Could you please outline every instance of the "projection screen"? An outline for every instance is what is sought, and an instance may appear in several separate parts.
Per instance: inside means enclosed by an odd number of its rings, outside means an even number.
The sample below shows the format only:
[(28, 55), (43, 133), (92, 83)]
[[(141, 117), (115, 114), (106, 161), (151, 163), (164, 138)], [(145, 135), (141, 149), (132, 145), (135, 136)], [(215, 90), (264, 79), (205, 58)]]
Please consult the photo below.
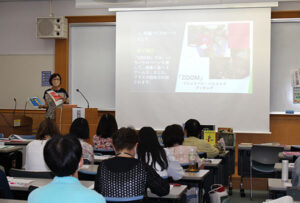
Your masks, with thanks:
[(181, 124), (191, 118), (198, 119), (201, 124), (211, 124), (217, 127), (232, 127), (235, 132), (256, 133), (269, 133), (270, 91), (270, 6), (263, 7), (257, 6), (233, 8), (174, 9), (140, 10), (127, 10), (117, 11), (116, 52), (116, 115), (119, 126), (132, 126), (138, 129), (144, 126), (150, 126), (158, 130), (164, 129), (168, 124)]

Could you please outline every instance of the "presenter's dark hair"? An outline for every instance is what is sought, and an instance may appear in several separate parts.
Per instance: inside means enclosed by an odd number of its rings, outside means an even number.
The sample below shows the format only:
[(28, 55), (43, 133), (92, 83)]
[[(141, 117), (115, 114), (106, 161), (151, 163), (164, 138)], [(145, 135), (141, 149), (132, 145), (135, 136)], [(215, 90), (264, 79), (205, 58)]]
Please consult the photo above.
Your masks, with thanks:
[(117, 123), (114, 116), (110, 114), (106, 113), (108, 114), (104, 114), (99, 121), (96, 133), (99, 136), (103, 138), (107, 138), (112, 137), (113, 134), (117, 132), (118, 128)]
[(189, 119), (189, 120), (185, 122), (184, 130), (186, 131), (187, 135), (187, 137), (191, 137), (191, 136), (195, 137), (199, 137), (201, 133), (201, 126), (199, 122), (195, 119)]
[(42, 140), (45, 139), (46, 136), (50, 136), (51, 137), (55, 135), (59, 135), (60, 133), (59, 129), (57, 125), (53, 119), (46, 118), (48, 119), (43, 120), (40, 124), (37, 132), (36, 139)]
[(168, 162), (166, 153), (162, 146), (159, 143), (156, 132), (155, 131), (152, 127), (142, 127), (138, 134), (139, 136), (139, 143), (137, 149), (137, 151), (138, 159), (145, 163), (146, 163), (152, 167), (152, 168), (156, 168), (156, 163), (157, 163), (161, 166), (161, 170), (164, 170), (168, 168)]
[(78, 139), (74, 138), (74, 136), (68, 135), (63, 136), (61, 135), (55, 135), (57, 136), (53, 136), (50, 140), (48, 140), (44, 148), (44, 152), (43, 153), (45, 161), (49, 168), (54, 174), (56, 176), (62, 177), (65, 176), (69, 176), (75, 173), (75, 172), (78, 168), (79, 163), (82, 156), (82, 148), (80, 143)]
[(173, 124), (166, 127), (162, 134), (162, 136), (163, 142), (165, 147), (173, 147), (175, 144), (182, 145), (184, 140), (184, 132), (181, 126), (177, 124)]
[(89, 128), (88, 121), (84, 118), (76, 118), (72, 123), (71, 128), (70, 126), (70, 131), (69, 133), (77, 137), (77, 138), (84, 139), (89, 139)]
[(124, 127), (120, 129), (114, 134), (113, 133), (112, 139), (113, 145), (116, 151), (122, 150), (125, 149), (131, 150), (138, 142), (138, 136), (135, 130), (131, 128), (127, 128)]
[(61, 81), (61, 77), (60, 74), (56, 73), (54, 73), (50, 76), (49, 81), (50, 85), (52, 86), (53, 85), (52, 82), (53, 79), (58, 76), (60, 79)]

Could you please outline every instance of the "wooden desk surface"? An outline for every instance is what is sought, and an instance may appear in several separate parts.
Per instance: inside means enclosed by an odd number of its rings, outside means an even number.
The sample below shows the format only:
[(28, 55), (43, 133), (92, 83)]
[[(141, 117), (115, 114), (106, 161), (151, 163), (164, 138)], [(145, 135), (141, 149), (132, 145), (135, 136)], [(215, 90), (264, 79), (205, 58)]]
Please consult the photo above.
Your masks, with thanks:
[(289, 187), (293, 186), (291, 185), (291, 181), (290, 179), (286, 182), (284, 182), (280, 179), (272, 178), (268, 178), (268, 186), (269, 190), (275, 190), (282, 191), (286, 191), (287, 186), (288, 187)]
[[(10, 189), (13, 190), (23, 191), (27, 191), (30, 185), (33, 186), (40, 187), (45, 185), (51, 182), (53, 180), (51, 179), (32, 178), (24, 178), (14, 177), (14, 181), (15, 179), (17, 183), (18, 178), (20, 180), (31, 180), (33, 181), (27, 184), (19, 184), (11, 185), (10, 183)], [(80, 181), (82, 185), (83, 185), (88, 188), (92, 186), (94, 183), (94, 181)]]
[(22, 150), (22, 147), (16, 146), (7, 146), (3, 145), (3, 147), (1, 144), (0, 149), (0, 153), (7, 153), (15, 151)]

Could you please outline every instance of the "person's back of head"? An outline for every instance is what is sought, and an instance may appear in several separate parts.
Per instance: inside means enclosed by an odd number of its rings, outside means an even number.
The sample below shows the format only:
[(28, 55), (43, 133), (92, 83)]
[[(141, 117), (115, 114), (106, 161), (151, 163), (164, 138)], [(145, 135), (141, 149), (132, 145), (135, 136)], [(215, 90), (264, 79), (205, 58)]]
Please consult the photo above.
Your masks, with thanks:
[(46, 138), (46, 136), (50, 136), (51, 137), (55, 135), (59, 135), (60, 133), (59, 129), (57, 125), (53, 119), (50, 119), (48, 118), (44, 120), (40, 123), (37, 133), (36, 138), (40, 140), (42, 140)]
[(77, 137), (77, 138), (84, 139), (89, 139), (89, 128), (88, 121), (84, 118), (76, 118), (72, 123), (71, 128), (70, 126), (70, 131), (69, 133)]
[(44, 157), (45, 161), (49, 168), (54, 174), (56, 176), (62, 177), (65, 176), (69, 176), (74, 174), (78, 168), (81, 160), (82, 154), (82, 148), (80, 143), (78, 139), (73, 139), (75, 138), (71, 135), (66, 135), (64, 136), (60, 135), (56, 135), (51, 138), (46, 144), (44, 150)]
[(201, 126), (199, 122), (195, 119), (189, 119), (189, 120), (185, 122), (185, 124), (184, 129), (187, 135), (187, 137), (195, 137), (199, 138), (201, 131)]
[(104, 114), (99, 121), (97, 129), (96, 134), (97, 135), (103, 138), (108, 138), (112, 137), (113, 134), (117, 132), (118, 128), (117, 123), (114, 116), (110, 114)]
[(124, 149), (132, 150), (136, 145), (138, 142), (138, 136), (135, 130), (131, 128), (128, 127), (128, 128), (123, 127), (120, 129), (112, 136), (113, 146), (116, 152), (117, 152)]
[(143, 162), (148, 164), (155, 168), (157, 162), (161, 167), (161, 170), (167, 169), (168, 165), (166, 154), (164, 150), (159, 143), (157, 136), (157, 135), (154, 129), (150, 127), (143, 127), (139, 132), (139, 144), (137, 148), (138, 159), (139, 159)]
[(173, 124), (166, 127), (162, 134), (163, 143), (165, 147), (172, 147), (176, 145), (182, 145), (182, 144), (184, 140), (184, 132), (181, 126), (177, 124)]

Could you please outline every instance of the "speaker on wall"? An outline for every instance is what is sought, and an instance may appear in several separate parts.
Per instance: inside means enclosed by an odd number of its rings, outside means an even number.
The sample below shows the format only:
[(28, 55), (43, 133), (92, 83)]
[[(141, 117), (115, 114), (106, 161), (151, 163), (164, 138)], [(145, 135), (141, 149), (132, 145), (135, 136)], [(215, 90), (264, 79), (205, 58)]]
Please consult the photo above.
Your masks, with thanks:
[(68, 36), (68, 21), (66, 18), (62, 17), (38, 17), (37, 20), (37, 37), (39, 38), (62, 39), (66, 39)]

